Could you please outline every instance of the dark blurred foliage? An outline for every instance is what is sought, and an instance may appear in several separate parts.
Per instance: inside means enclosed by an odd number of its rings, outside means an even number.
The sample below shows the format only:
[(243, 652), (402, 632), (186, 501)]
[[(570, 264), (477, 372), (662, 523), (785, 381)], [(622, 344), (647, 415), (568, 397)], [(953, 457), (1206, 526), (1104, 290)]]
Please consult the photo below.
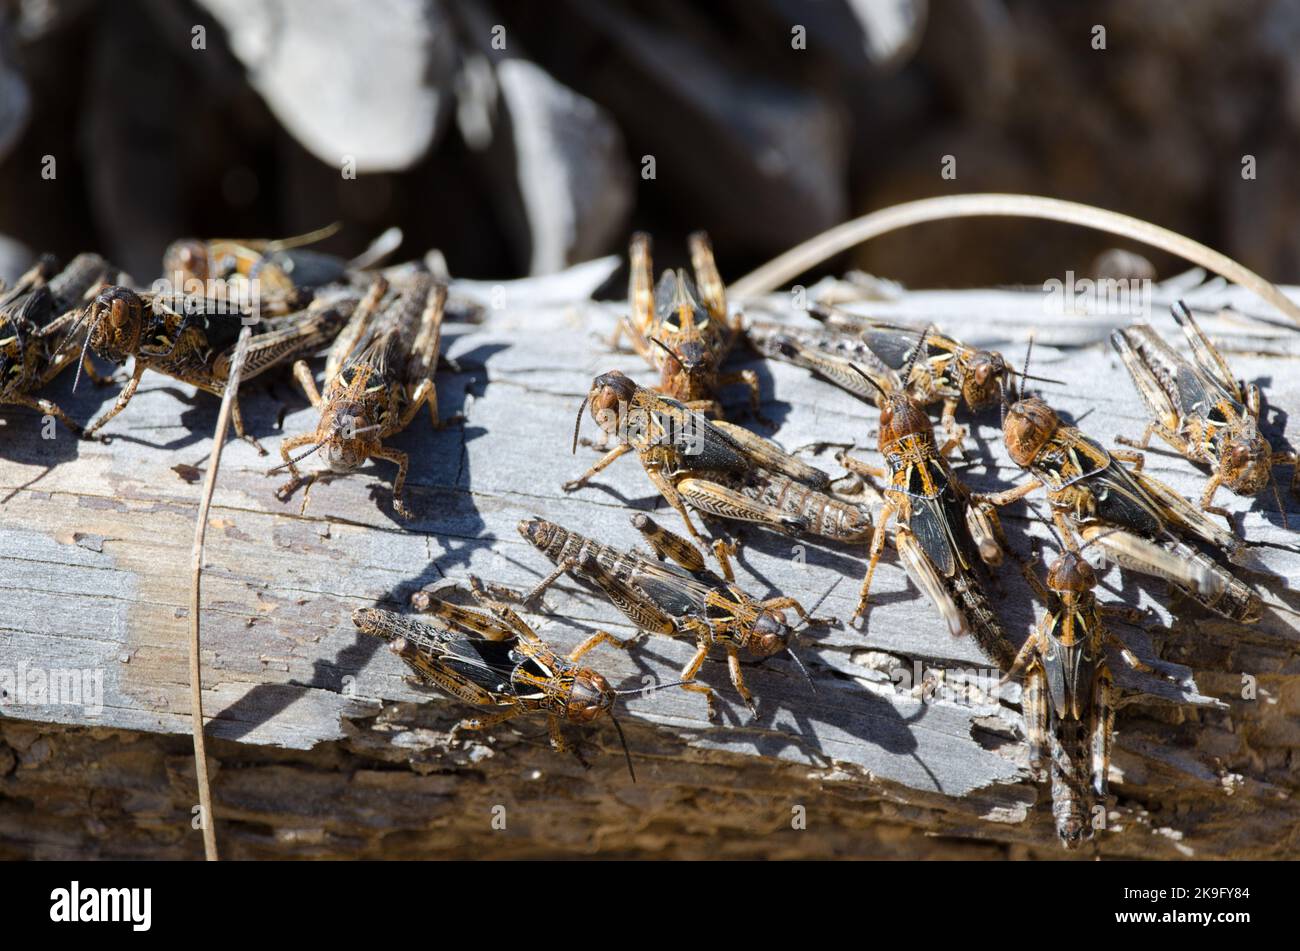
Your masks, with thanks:
[[(844, 218), (916, 197), (989, 190), (1027, 192), (1079, 200), (1143, 217), (1206, 242), (1278, 281), (1300, 281), (1300, 245), (1293, 222), (1300, 189), (1289, 172), (1300, 155), (1300, 4), (1278, 0), (1109, 0), (1089, 4), (1027, 0), (819, 0), (563, 0), (559, 2), (443, 0), (11, 0), (0, 5), (0, 230), (0, 266), (12, 272), (30, 252), (100, 250), (144, 281), (154, 277), (163, 246), (180, 235), (287, 237), (339, 219), (346, 227), (323, 247), (351, 255), (391, 224), (406, 233), (400, 258), (440, 247), (456, 276), (512, 277), (623, 249), (632, 227), (656, 236), (659, 264), (679, 262), (688, 230), (711, 231), (725, 277), (733, 277)], [(1008, 284), (1086, 268), (1113, 241), (1101, 235), (1045, 222), (976, 220), (923, 226), (881, 239), (825, 268), (858, 267), (914, 285)], [(348, 153), (357, 159), (358, 177), (344, 179), (339, 164)], [(1255, 156), (1258, 177), (1243, 181), (1242, 156)], [(945, 154), (956, 158), (956, 180), (939, 175)], [(47, 154), (58, 162), (54, 181), (40, 177)], [(1106, 27), (1106, 49), (1093, 49), (1095, 24)], [(206, 27), (205, 49), (193, 49), (194, 26)], [(1162, 275), (1180, 265), (1153, 254)]]

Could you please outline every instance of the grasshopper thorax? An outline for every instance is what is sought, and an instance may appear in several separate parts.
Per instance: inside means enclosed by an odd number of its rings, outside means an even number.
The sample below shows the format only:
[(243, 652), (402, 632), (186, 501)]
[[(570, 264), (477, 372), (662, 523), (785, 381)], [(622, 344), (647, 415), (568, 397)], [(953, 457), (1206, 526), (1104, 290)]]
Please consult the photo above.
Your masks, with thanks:
[(759, 614), (747, 636), (744, 645), (745, 649), (753, 655), (760, 658), (770, 657), (787, 649), (792, 636), (792, 632), (781, 615), (773, 611), (764, 611)]
[(575, 672), (566, 705), (565, 715), (568, 720), (580, 723), (590, 722), (611, 711), (617, 695), (602, 675), (588, 668), (580, 668)]
[(928, 416), (920, 404), (904, 393), (892, 393), (881, 397), (879, 424), (879, 450), (884, 453), (889, 447), (910, 436), (923, 436), (933, 443), (933, 426)]
[(1057, 414), (1046, 402), (1037, 397), (1027, 397), (1016, 402), (1007, 409), (1003, 423), (1004, 441), (1009, 454), (1015, 463), (1023, 468), (1031, 465), (1039, 453), (1052, 439), (1061, 423)]
[(105, 359), (120, 363), (137, 350), (143, 332), (145, 303), (136, 292), (124, 286), (115, 285), (102, 289), (90, 306), (88, 338), (89, 347)]
[(1002, 383), (1008, 370), (1003, 355), (995, 351), (980, 350), (975, 352), (970, 359), (961, 383), (962, 395), (967, 407), (973, 412), (979, 412), (998, 403), (1002, 390)]

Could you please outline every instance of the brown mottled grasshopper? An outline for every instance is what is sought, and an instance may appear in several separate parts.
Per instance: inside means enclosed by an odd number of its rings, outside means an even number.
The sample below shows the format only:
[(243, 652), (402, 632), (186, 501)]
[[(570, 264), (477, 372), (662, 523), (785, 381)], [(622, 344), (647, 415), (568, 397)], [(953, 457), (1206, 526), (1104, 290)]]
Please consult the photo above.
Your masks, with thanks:
[(774, 322), (752, 321), (745, 331), (749, 340), (763, 355), (802, 366), (862, 399), (879, 403), (877, 392), (894, 393), (903, 390), (923, 407), (942, 400), (942, 423), (948, 440), (959, 445), (965, 437), (965, 429), (956, 424), (956, 409), (961, 402), (973, 415), (998, 404), (1010, 368), (1000, 352), (973, 348), (929, 327), (921, 341), (916, 328), (852, 314), (816, 303), (807, 312), (825, 325), (813, 330)]
[[(1244, 542), (1218, 526), (1169, 486), (1142, 471), (1143, 454), (1130, 451), (1108, 450), (1075, 427), (1065, 424), (1048, 404), (1038, 397), (1025, 397), (1004, 408), (1004, 443), (1013, 461), (1033, 477), (1014, 489), (981, 497), (978, 502), (992, 520), (997, 520), (993, 509), (1026, 496), (1041, 485), (1046, 488), (1054, 523), (1069, 547), (1076, 548), (1075, 533), (1094, 543), (1123, 568), (1165, 579), (1211, 611), (1244, 623), (1256, 622), (1263, 612), (1260, 597), (1247, 585), (1192, 544), (1201, 543), (1237, 562), (1245, 560)], [(1120, 463), (1131, 462), (1132, 470)]]
[(1104, 649), (1110, 644), (1119, 649), (1123, 661), (1136, 670), (1154, 674), (1154, 668), (1138, 659), (1104, 623), (1105, 616), (1120, 616), (1134, 622), (1142, 613), (1126, 607), (1100, 604), (1095, 597), (1096, 575), (1082, 555), (1066, 549), (1050, 566), (1045, 586), (1028, 564), (1023, 566), (1027, 582), (1048, 607), (1039, 624), (1021, 648), (1003, 682), (1024, 676), (1022, 699), (1031, 772), (1037, 780), (1045, 779), (1044, 750), (1049, 751), (1053, 812), (1058, 836), (1064, 847), (1071, 850), (1093, 835), (1092, 810), (1105, 805), (1115, 712), (1115, 688)]
[[(440, 351), (441, 328), (447, 288), (428, 274), (414, 274), (400, 284), (395, 294), (386, 298), (389, 286), (385, 279), (378, 276), (331, 349), (325, 372), (325, 388), (323, 398), (305, 361), (297, 361), (293, 370), (313, 406), (322, 411), (317, 430), (285, 439), (279, 448), (285, 464), (270, 471), (289, 468), (292, 478), (276, 493), (284, 499), (305, 481), (299, 474), (295, 463), (319, 450), (332, 472), (353, 472), (369, 458), (385, 459), (399, 466), (393, 487), (393, 509), (404, 519), (412, 516), (401, 497), (410, 462), (406, 452), (382, 445), (382, 441), (404, 430), (427, 403), (434, 429), (441, 429), (434, 378)], [(311, 450), (295, 458), (290, 456), (291, 450), (311, 443)]]
[(890, 394), (880, 389), (879, 450), (888, 464), (884, 472), (841, 453), (839, 463), (862, 476), (886, 478), (885, 502), (871, 547), (868, 569), (853, 618), (865, 615), (871, 580), (885, 544), (887, 523), (895, 518), (894, 544), (909, 576), (934, 604), (954, 636), (973, 635), (983, 652), (1003, 670), (1011, 663), (1015, 653), (974, 573), (977, 554), (986, 564), (1002, 563), (1001, 531), (996, 522), (985, 519), (971, 503), (971, 495), (944, 458), (952, 443), (937, 448), (930, 419), (915, 399), (901, 391)]
[(349, 263), (335, 256), (303, 250), (303, 246), (324, 240), (337, 232), (341, 226), (337, 223), (304, 235), (277, 240), (225, 239), (182, 239), (171, 244), (164, 253), (163, 274), (178, 288), (188, 288), (192, 282), (204, 285), (208, 293), (221, 293), (212, 289), (224, 285), (239, 293), (245, 292), (249, 283), (256, 281), (270, 293), (293, 301), (299, 306), (306, 306), (313, 288), (344, 280)]
[(77, 353), (60, 350), (59, 343), (75, 321), (84, 297), (106, 280), (112, 271), (111, 266), (96, 254), (80, 254), (60, 271), (52, 257), (45, 256), (0, 297), (0, 404), (22, 405), (58, 419), (75, 434), (83, 431), (55, 402), (32, 395), (74, 362)]
[(524, 604), (533, 603), (565, 572), (596, 586), (641, 630), (668, 636), (693, 637), (698, 650), (681, 672), (682, 688), (705, 694), (710, 718), (717, 717), (713, 689), (697, 683), (695, 678), (711, 648), (720, 644), (726, 652), (732, 684), (752, 713), (757, 713), (739, 663), (741, 651), (762, 659), (787, 650), (803, 670), (790, 645), (794, 635), (782, 612), (792, 608), (806, 624), (813, 621), (795, 598), (781, 597), (758, 601), (736, 585), (706, 569), (702, 554), (687, 540), (659, 526), (645, 514), (637, 514), (632, 521), (652, 547), (659, 561), (597, 542), (542, 518), (519, 521), (518, 532), (556, 565), (556, 569), (525, 597)]
[[(78, 319), (59, 349), (75, 346), (83, 324), (86, 328), (82, 348), (119, 365), (133, 358), (132, 374), (114, 406), (86, 428), (84, 435), (89, 438), (122, 411), (134, 395), (145, 371), (152, 369), (218, 396), (222, 395), (240, 328), (249, 321), (254, 325), (241, 378), (244, 382), (299, 354), (323, 348), (346, 321), (357, 299), (344, 294), (317, 298), (306, 310), (283, 317), (270, 317), (228, 306), (231, 302), (200, 297), (179, 297), (163, 292), (138, 292), (121, 284), (103, 288)], [(232, 404), (232, 420), (236, 433), (265, 454), (258, 441), (245, 432), (237, 398)]]
[[(778, 445), (725, 421), (709, 420), (678, 402), (638, 385), (618, 371), (598, 376), (579, 410), (574, 433), (574, 452), (584, 410), (589, 402), (592, 416), (604, 432), (620, 440), (616, 446), (579, 478), (564, 484), (564, 491), (574, 491), (625, 453), (636, 451), (649, 480), (681, 517), (694, 540), (704, 543), (687, 512), (688, 505), (706, 518), (755, 523), (793, 535), (815, 535), (842, 542), (857, 542), (870, 538), (872, 522), (868, 509), (827, 493), (830, 476), (783, 451)], [(727, 577), (732, 578), (726, 555), (728, 546), (719, 540), (713, 547)]]
[(626, 648), (626, 644), (605, 631), (598, 631), (564, 657), (549, 647), (515, 611), (491, 598), (477, 578), (470, 578), (471, 591), (486, 611), (453, 604), (423, 591), (412, 597), (414, 607), (433, 616), (428, 624), (374, 607), (354, 610), (353, 623), (365, 634), (382, 637), (422, 683), (439, 687), (452, 696), (474, 706), (490, 708), (487, 714), (463, 720), (452, 733), (484, 729), (525, 714), (546, 714), (552, 747), (560, 753), (570, 749), (561, 732), (561, 722), (587, 724), (607, 715), (615, 725), (626, 752), (622, 729), (612, 712), (617, 697), (644, 691), (616, 691), (600, 673), (578, 663), (590, 650), (603, 643)]
[(637, 232), (630, 241), (629, 304), (633, 313), (619, 321), (611, 344), (616, 347), (625, 333), (639, 355), (662, 375), (657, 389), (666, 395), (708, 415), (723, 416), (716, 394), (723, 385), (742, 384), (749, 388), (753, 415), (758, 416), (761, 396), (757, 376), (751, 369), (722, 375), (719, 368), (740, 334), (739, 320), (729, 317), (723, 283), (717, 270), (709, 240), (703, 232), (693, 233), (688, 240), (698, 288), (684, 270), (666, 271), (652, 293), (653, 275), (649, 235)]
[[(1110, 339), (1128, 369), (1138, 391), (1153, 418), (1137, 442), (1120, 437), (1118, 441), (1138, 449), (1146, 449), (1155, 433), (1186, 459), (1211, 467), (1212, 474), (1200, 499), (1200, 509), (1231, 519), (1227, 511), (1210, 503), (1221, 485), (1239, 495), (1254, 496), (1272, 483), (1272, 467), (1298, 464), (1295, 453), (1275, 450), (1259, 430), (1261, 400), (1258, 386), (1239, 384), (1214, 345), (1199, 328), (1186, 304), (1180, 301), (1173, 308), (1173, 315), (1191, 346), (1193, 361), (1189, 362), (1144, 324), (1112, 332)], [(1292, 491), (1300, 489), (1300, 466), (1293, 472)], [(1278, 497), (1278, 505), (1285, 521), (1285, 508)]]

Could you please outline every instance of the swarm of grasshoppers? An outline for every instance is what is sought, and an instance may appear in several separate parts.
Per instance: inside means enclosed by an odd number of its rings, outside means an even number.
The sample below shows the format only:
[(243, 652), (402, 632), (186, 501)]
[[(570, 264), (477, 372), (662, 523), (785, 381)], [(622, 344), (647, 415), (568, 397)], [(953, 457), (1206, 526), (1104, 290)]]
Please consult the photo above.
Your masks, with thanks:
[(978, 502), (992, 521), (997, 521), (993, 508), (1024, 497), (1040, 486), (1045, 487), (1056, 527), (1071, 546), (1076, 534), (1094, 543), (1123, 568), (1165, 579), (1209, 610), (1246, 624), (1258, 621), (1263, 610), (1258, 593), (1197, 546), (1203, 545), (1214, 555), (1242, 562), (1246, 554), (1241, 539), (1216, 525), (1176, 491), (1142, 470), (1144, 458), (1139, 452), (1106, 449), (1076, 427), (1066, 424), (1042, 398), (1026, 396), (1004, 407), (1004, 441), (1011, 459), (1032, 477), (1016, 488), (982, 497)]
[(75, 322), (84, 298), (113, 274), (113, 269), (97, 254), (80, 254), (61, 271), (52, 257), (45, 256), (0, 297), (0, 404), (22, 405), (56, 418), (75, 434), (83, 431), (54, 401), (32, 395), (48, 384), (77, 358), (76, 352), (59, 346)]
[(756, 712), (740, 666), (741, 651), (762, 659), (787, 651), (799, 663), (790, 645), (794, 635), (782, 612), (793, 609), (806, 624), (814, 621), (796, 599), (782, 596), (759, 601), (742, 590), (732, 579), (723, 579), (707, 569), (702, 554), (687, 540), (659, 526), (651, 517), (639, 513), (632, 520), (658, 557), (659, 561), (597, 542), (544, 519), (534, 518), (519, 522), (518, 532), (556, 565), (555, 570), (527, 595), (524, 603), (532, 603), (565, 572), (596, 586), (642, 631), (694, 638), (698, 650), (680, 673), (683, 688), (705, 694), (710, 718), (716, 717), (713, 691), (694, 679), (712, 647), (720, 645), (725, 649), (732, 684), (752, 713)]
[[(441, 428), (434, 377), (440, 352), (441, 330), (447, 287), (425, 272), (409, 276), (389, 295), (389, 281), (376, 275), (368, 293), (332, 346), (325, 370), (325, 390), (319, 393), (307, 362), (299, 360), (293, 370), (312, 405), (321, 411), (317, 430), (285, 439), (279, 448), (285, 465), (292, 477), (278, 492), (284, 499), (304, 482), (295, 466), (307, 456), (320, 450), (331, 472), (354, 472), (370, 458), (385, 459), (399, 466), (393, 486), (393, 509), (404, 519), (412, 516), (402, 497), (410, 459), (404, 451), (382, 445), (384, 440), (406, 429), (426, 403), (435, 430)], [(292, 458), (291, 450), (310, 443), (309, 451)]]
[[(871, 514), (863, 507), (826, 492), (830, 479), (826, 473), (797, 459), (773, 443), (727, 421), (707, 420), (681, 403), (639, 386), (617, 370), (597, 377), (579, 409), (574, 435), (574, 452), (584, 409), (589, 403), (592, 417), (606, 434), (618, 438), (619, 444), (580, 477), (565, 484), (565, 491), (574, 491), (621, 456), (635, 450), (649, 480), (681, 517), (694, 540), (704, 542), (686, 510), (688, 505), (708, 519), (754, 523), (793, 535), (814, 535), (845, 543), (862, 542), (872, 536)], [(728, 545), (720, 539), (712, 547), (729, 577)]]
[[(865, 615), (872, 577), (883, 549), (889, 522), (895, 519), (894, 544), (910, 577), (934, 604), (954, 636), (972, 635), (986, 655), (1004, 669), (1011, 661), (1015, 653), (974, 572), (977, 558), (992, 566), (1002, 563), (1001, 528), (972, 504), (970, 493), (944, 457), (953, 444), (937, 447), (930, 419), (917, 401), (901, 389), (892, 393), (878, 389), (880, 408), (879, 449), (886, 462), (887, 471), (877, 470), (841, 453), (840, 462), (849, 470), (870, 478), (885, 478), (884, 504), (870, 550), (869, 563), (854, 617)], [(880, 387), (867, 373), (861, 375), (872, 387)]]
[[(457, 605), (423, 591), (412, 597), (413, 606), (431, 616), (428, 624), (377, 608), (361, 608), (353, 612), (353, 623), (363, 633), (383, 638), (422, 683), (438, 687), (460, 700), (489, 711), (458, 723), (452, 734), (484, 729), (523, 715), (542, 714), (547, 717), (551, 745), (558, 753), (570, 749), (561, 731), (561, 723), (588, 724), (607, 716), (614, 723), (626, 754), (628, 748), (613, 710), (617, 698), (644, 690), (616, 691), (602, 674), (579, 663), (586, 654), (602, 643), (624, 648), (627, 644), (607, 632), (597, 631), (566, 656), (556, 653), (512, 608), (492, 598), (478, 578), (470, 578), (471, 591), (485, 611)], [(630, 753), (627, 766), (635, 782)]]
[[(1200, 499), (1201, 510), (1224, 516), (1231, 523), (1228, 511), (1211, 504), (1218, 489), (1225, 486), (1237, 495), (1254, 496), (1273, 483), (1272, 467), (1297, 464), (1296, 453), (1276, 450), (1259, 430), (1261, 399), (1257, 385), (1239, 383), (1216, 348), (1198, 326), (1186, 304), (1180, 301), (1173, 308), (1173, 315), (1191, 346), (1193, 361), (1189, 362), (1145, 324), (1114, 331), (1109, 339), (1126, 366), (1143, 401), (1153, 417), (1139, 440), (1118, 439), (1123, 444), (1146, 450), (1153, 435), (1157, 435), (1188, 460), (1211, 467), (1211, 475)], [(1300, 466), (1293, 471), (1292, 492), (1300, 490)], [(1285, 521), (1285, 509), (1279, 497), (1278, 506)]]
[(741, 333), (739, 320), (729, 316), (724, 286), (718, 272), (708, 237), (701, 231), (689, 236), (690, 251), (696, 278), (693, 282), (684, 270), (665, 271), (654, 290), (650, 237), (645, 233), (634, 233), (630, 243), (629, 303), (632, 313), (619, 321), (611, 344), (617, 347), (625, 334), (638, 354), (660, 374), (659, 391), (691, 408), (713, 416), (723, 416), (717, 394), (721, 387), (739, 383), (749, 388), (752, 414), (758, 416), (761, 396), (757, 375), (751, 370), (723, 374), (720, 367)]

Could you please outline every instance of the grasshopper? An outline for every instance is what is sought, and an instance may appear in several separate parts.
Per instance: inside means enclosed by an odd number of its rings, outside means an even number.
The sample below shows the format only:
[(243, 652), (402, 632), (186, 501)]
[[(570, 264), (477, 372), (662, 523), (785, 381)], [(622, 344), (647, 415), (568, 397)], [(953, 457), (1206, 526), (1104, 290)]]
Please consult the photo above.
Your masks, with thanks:
[[(668, 503), (679, 513), (693, 539), (704, 544), (687, 511), (687, 504), (707, 518), (756, 523), (793, 535), (815, 535), (846, 543), (865, 540), (872, 532), (871, 516), (865, 508), (827, 493), (830, 476), (786, 453), (775, 444), (731, 423), (708, 419), (683, 404), (636, 384), (618, 370), (597, 376), (579, 409), (574, 432), (574, 452), (585, 408), (590, 404), (592, 417), (607, 435), (617, 437), (620, 443), (578, 478), (564, 484), (564, 491), (574, 491), (626, 453), (636, 451), (647, 477)], [(728, 579), (733, 578), (726, 554), (735, 548), (718, 539), (712, 548)]]
[(275, 240), (220, 239), (207, 240), (183, 239), (173, 243), (164, 251), (163, 272), (178, 288), (190, 288), (193, 282), (204, 285), (209, 293), (221, 293), (212, 289), (223, 285), (240, 293), (249, 292), (249, 283), (256, 281), (272, 294), (305, 306), (313, 288), (344, 280), (349, 263), (334, 256), (301, 249), (336, 234), (340, 227), (338, 223), (300, 236)]
[(973, 415), (999, 404), (1002, 385), (1011, 370), (1000, 352), (969, 347), (931, 327), (919, 341), (916, 328), (852, 314), (816, 303), (807, 312), (825, 326), (817, 329), (800, 328), (772, 322), (752, 322), (746, 330), (749, 341), (764, 355), (801, 366), (865, 400), (878, 402), (878, 392), (893, 393), (903, 390), (924, 407), (942, 400), (942, 423), (948, 440), (960, 445), (967, 431), (956, 423), (956, 410), (962, 402)]
[(981, 497), (976, 502), (994, 522), (995, 508), (1024, 497), (1042, 485), (1051, 506), (1053, 522), (1070, 549), (1076, 549), (1075, 534), (1095, 543), (1122, 567), (1165, 579), (1212, 612), (1247, 624), (1259, 620), (1263, 607), (1257, 593), (1193, 544), (1201, 543), (1237, 562), (1245, 559), (1244, 543), (1217, 525), (1173, 489), (1142, 470), (1144, 455), (1131, 450), (1108, 450), (1075, 427), (1067, 424), (1039, 397), (1024, 397), (1004, 408), (1003, 439), (1011, 459), (1031, 476), (1030, 480), (1010, 490)]
[(560, 753), (570, 749), (561, 732), (561, 722), (587, 724), (607, 715), (615, 725), (626, 753), (627, 745), (612, 709), (618, 696), (644, 692), (614, 690), (603, 675), (579, 663), (586, 654), (602, 643), (625, 648), (626, 644), (607, 632), (597, 631), (566, 656), (559, 655), (511, 608), (491, 598), (478, 578), (470, 578), (471, 592), (486, 611), (453, 604), (423, 591), (412, 598), (416, 608), (433, 616), (431, 623), (424, 623), (378, 608), (360, 608), (352, 613), (353, 624), (363, 633), (381, 637), (410, 668), (419, 682), (437, 687), (468, 704), (491, 709), (483, 715), (462, 720), (453, 730), (453, 734), (484, 729), (523, 715), (546, 714), (552, 748)]
[(83, 431), (58, 405), (47, 399), (34, 397), (32, 393), (47, 384), (73, 362), (75, 353), (61, 351), (58, 343), (76, 319), (78, 310), (86, 294), (100, 285), (113, 271), (99, 255), (81, 253), (60, 271), (52, 257), (45, 256), (0, 297), (0, 402), (25, 406), (58, 419), (73, 432), (79, 434)]
[(1095, 597), (1096, 574), (1081, 554), (1067, 549), (1050, 565), (1045, 585), (1028, 564), (1023, 566), (1027, 582), (1047, 607), (1042, 619), (1017, 654), (1002, 683), (1024, 676), (1022, 697), (1031, 772), (1038, 781), (1045, 779), (1044, 750), (1049, 751), (1053, 812), (1058, 836), (1066, 849), (1074, 849), (1093, 834), (1092, 809), (1104, 805), (1108, 792), (1108, 774), (1115, 714), (1115, 689), (1105, 652), (1107, 645), (1115, 645), (1127, 665), (1136, 670), (1154, 674), (1154, 668), (1143, 662), (1104, 624), (1106, 616), (1118, 616), (1133, 621), (1140, 613), (1131, 608), (1100, 604)]
[[(239, 331), (244, 322), (255, 321), (241, 380), (246, 381), (298, 354), (319, 349), (334, 337), (355, 305), (355, 297), (340, 295), (318, 297), (303, 311), (277, 318), (246, 312), (231, 312), (227, 301), (198, 297), (179, 298), (163, 292), (138, 292), (121, 284), (104, 287), (79, 317), (60, 347), (71, 347), (83, 324), (86, 328), (82, 349), (119, 365), (132, 358), (132, 373), (113, 407), (88, 426), (83, 435), (89, 439), (129, 404), (145, 371), (152, 369), (218, 396), (223, 394)], [(258, 441), (245, 433), (237, 399), (232, 404), (232, 420), (236, 433), (266, 454)]]
[[(1118, 442), (1139, 449), (1147, 449), (1155, 433), (1188, 460), (1209, 466), (1212, 473), (1200, 499), (1200, 509), (1231, 520), (1228, 511), (1211, 504), (1218, 489), (1224, 486), (1240, 496), (1254, 496), (1272, 483), (1272, 467), (1298, 464), (1294, 453), (1275, 450), (1259, 430), (1261, 399), (1257, 385), (1239, 383), (1216, 348), (1198, 326), (1186, 304), (1180, 301), (1171, 310), (1191, 346), (1191, 363), (1144, 324), (1112, 332), (1110, 340), (1126, 366), (1139, 393), (1154, 419), (1148, 424), (1141, 438), (1135, 441), (1120, 437)], [(1300, 466), (1293, 472), (1292, 491), (1300, 487)], [(1285, 510), (1280, 498), (1276, 500), (1285, 520)]]
[(698, 288), (684, 270), (666, 271), (652, 292), (653, 272), (650, 237), (641, 231), (632, 236), (629, 253), (630, 269), (628, 298), (632, 313), (618, 322), (611, 345), (617, 348), (624, 334), (630, 339), (636, 352), (661, 374), (658, 389), (666, 395), (710, 416), (723, 416), (716, 392), (725, 385), (744, 384), (750, 392), (752, 414), (758, 417), (761, 394), (757, 376), (751, 369), (722, 375), (719, 368), (740, 334), (739, 320), (729, 317), (725, 292), (707, 235), (700, 231), (689, 235), (690, 251)]
[(732, 684), (753, 715), (757, 713), (739, 663), (741, 651), (762, 659), (787, 650), (802, 669), (790, 646), (793, 634), (782, 612), (792, 608), (806, 624), (813, 621), (795, 598), (779, 597), (758, 601), (730, 580), (725, 580), (705, 568), (703, 556), (689, 541), (665, 529), (644, 513), (631, 519), (660, 559), (656, 562), (636, 552), (613, 548), (538, 517), (518, 522), (519, 533), (557, 566), (523, 599), (525, 604), (534, 602), (565, 572), (597, 586), (639, 629), (668, 636), (693, 637), (698, 649), (679, 674), (683, 688), (706, 695), (710, 719), (717, 717), (713, 690), (694, 681), (711, 648), (721, 645), (725, 650)]
[[(279, 447), (284, 464), (271, 472), (288, 467), (292, 477), (276, 494), (285, 499), (304, 481), (295, 465), (309, 454), (321, 451), (330, 471), (353, 472), (372, 457), (395, 463), (399, 467), (393, 486), (393, 508), (402, 519), (412, 517), (402, 498), (410, 457), (403, 451), (382, 445), (382, 441), (406, 429), (426, 403), (435, 429), (441, 429), (434, 378), (440, 350), (441, 328), (447, 289), (427, 273), (411, 275), (385, 303), (390, 284), (378, 276), (331, 349), (326, 366), (324, 396), (318, 391), (309, 366), (302, 359), (295, 363), (294, 372), (312, 405), (321, 410), (317, 430), (287, 438)], [(311, 450), (297, 457), (290, 457), (291, 450), (311, 443)]]
[[(955, 474), (945, 457), (953, 442), (937, 447), (931, 422), (919, 402), (902, 390), (889, 394), (882, 389), (878, 392), (880, 407), (879, 450), (886, 460), (887, 470), (874, 469), (843, 453), (838, 461), (850, 471), (869, 478), (884, 478), (888, 484), (882, 491), (885, 501), (870, 551), (869, 563), (853, 618), (865, 615), (872, 577), (884, 547), (888, 522), (895, 518), (894, 544), (910, 577), (933, 603), (954, 636), (973, 635), (983, 652), (1003, 670), (1011, 663), (1015, 653), (973, 571), (977, 556), (987, 564), (1001, 564), (1003, 539), (998, 524), (983, 517), (971, 502), (971, 494)], [(861, 378), (877, 385), (865, 372)]]

